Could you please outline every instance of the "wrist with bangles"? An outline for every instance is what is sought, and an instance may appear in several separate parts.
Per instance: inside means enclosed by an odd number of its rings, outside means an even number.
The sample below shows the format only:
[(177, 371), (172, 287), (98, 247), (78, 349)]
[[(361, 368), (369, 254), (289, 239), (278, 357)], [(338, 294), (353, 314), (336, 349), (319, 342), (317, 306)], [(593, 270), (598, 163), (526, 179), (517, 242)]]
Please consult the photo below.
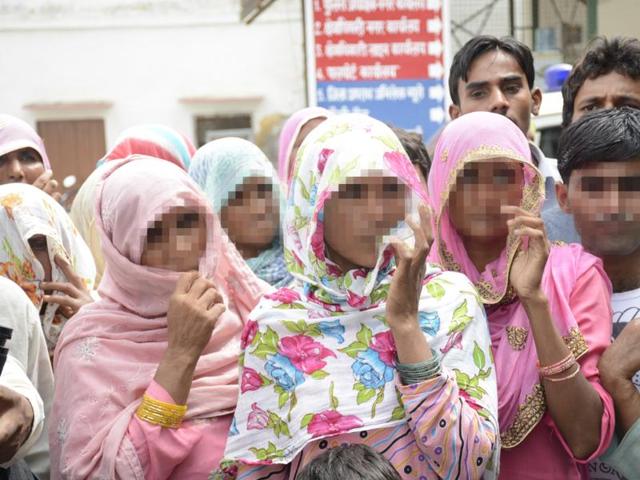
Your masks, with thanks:
[[(541, 378), (555, 383), (565, 381), (576, 377), (580, 371), (580, 367), (573, 353), (569, 353), (566, 357), (552, 365), (542, 366), (538, 363), (538, 370)], [(555, 376), (571, 371), (572, 369), (572, 372), (560, 377)]]
[(155, 399), (145, 393), (142, 402), (136, 412), (137, 417), (148, 423), (166, 428), (179, 428), (187, 411), (187, 405), (178, 405), (160, 401)]

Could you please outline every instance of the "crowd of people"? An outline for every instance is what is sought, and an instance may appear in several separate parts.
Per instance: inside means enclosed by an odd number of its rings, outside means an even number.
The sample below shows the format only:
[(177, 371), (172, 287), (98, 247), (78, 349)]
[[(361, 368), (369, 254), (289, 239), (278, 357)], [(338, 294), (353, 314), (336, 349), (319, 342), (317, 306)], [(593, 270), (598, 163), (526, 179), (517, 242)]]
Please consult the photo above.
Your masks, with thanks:
[(563, 88), (563, 131), (556, 160), (526, 139), (544, 94), (534, 84), (535, 68), (530, 48), (514, 39), (477, 36), (454, 56), (449, 77), (451, 122), (440, 133), (432, 159), (420, 137), (361, 114), (336, 114), (316, 106), (294, 113), (282, 128), (276, 169), (258, 146), (239, 138), (216, 139), (197, 150), (187, 138), (166, 125), (138, 125), (123, 132), (79, 190), (69, 213), (59, 203), (58, 185), (42, 139), (26, 122), (0, 114), (0, 326), (12, 332), (0, 352), (0, 476), (13, 479), (211, 479), (218, 480), (577, 479), (640, 479), (640, 40), (627, 38), (595, 39), (574, 67)]

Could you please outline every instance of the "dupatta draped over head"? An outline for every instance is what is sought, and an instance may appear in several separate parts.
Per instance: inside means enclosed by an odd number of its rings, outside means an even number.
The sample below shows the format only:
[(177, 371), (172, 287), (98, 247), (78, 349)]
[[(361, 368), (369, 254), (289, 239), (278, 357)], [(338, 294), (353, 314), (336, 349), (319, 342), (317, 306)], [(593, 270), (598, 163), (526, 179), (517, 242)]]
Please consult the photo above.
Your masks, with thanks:
[(97, 286), (100, 282), (104, 271), (104, 259), (100, 242), (100, 236), (95, 225), (95, 204), (96, 188), (103, 175), (104, 163), (115, 160), (123, 159), (133, 155), (142, 155), (170, 162), (185, 170), (189, 167), (191, 158), (195, 152), (195, 148), (186, 137), (169, 127), (162, 125), (138, 125), (124, 131), (106, 155), (99, 161), (96, 169), (83, 183), (74, 199), (71, 209), (70, 215), (80, 233), (90, 248), (95, 260), (97, 272), (95, 282)]
[[(274, 201), (279, 205), (280, 219), (284, 213), (284, 197), (274, 168), (262, 150), (252, 143), (244, 139), (230, 137), (213, 141), (200, 148), (194, 156), (188, 173), (204, 191), (216, 214), (227, 204), (233, 194), (238, 191), (246, 180), (251, 177), (261, 177), (266, 179), (272, 184)], [(284, 261), (280, 235), (278, 232), (271, 247), (254, 258), (246, 259), (247, 264), (258, 277), (277, 288), (288, 285), (292, 279), (287, 270)]]
[(278, 174), (283, 184), (283, 190), (287, 191), (291, 180), (289, 173), (289, 165), (291, 153), (302, 128), (310, 121), (319, 118), (328, 118), (333, 115), (330, 111), (321, 107), (308, 107), (298, 111), (291, 115), (283, 125), (279, 139), (278, 168)]
[[(17, 283), (25, 292), (39, 312), (43, 303), (44, 292), (40, 285), (44, 278), (45, 273), (44, 268), (33, 252), (29, 242), (32, 237), (41, 235), (46, 238), (52, 273), (51, 282), (68, 282), (67, 278), (53, 259), (57, 253), (70, 264), (71, 268), (83, 281), (88, 290), (92, 290), (95, 276), (95, 265), (89, 249), (79, 234), (65, 210), (51, 197), (37, 188), (30, 185), (19, 183), (12, 183), (0, 186), (0, 274)], [(58, 304), (48, 304), (41, 318), (48, 348), (52, 354), (61, 331), (67, 321), (65, 317), (57, 312)]]
[(227, 307), (217, 322), (210, 340), (197, 363), (189, 396), (186, 420), (204, 420), (234, 411), (238, 389), (237, 359), (240, 351), (240, 334), (245, 318), (268, 287), (253, 275), (227, 237), (196, 184), (177, 166), (146, 157), (134, 156), (108, 165), (97, 189), (96, 222), (102, 238), (106, 269), (99, 288), (100, 300), (82, 309), (69, 324), (56, 350), (57, 392), (53, 407), (52, 432), (50, 436), (52, 471), (78, 478), (114, 478), (116, 472), (129, 472), (118, 455), (121, 448), (130, 455), (136, 455), (131, 444), (124, 440), (128, 425), (168, 346), (167, 311), (170, 297), (175, 289), (180, 273), (139, 265), (148, 227), (169, 209), (178, 206), (197, 207), (207, 224), (207, 247), (200, 261), (200, 274), (213, 280)]
[(31, 148), (38, 152), (42, 159), (45, 169), (51, 169), (51, 165), (47, 155), (43, 140), (31, 126), (19, 118), (4, 114), (0, 114), (0, 156), (4, 155), (11, 152), (25, 148)]
[[(395, 386), (396, 378), (394, 341), (385, 319), (385, 303), (395, 267), (392, 249), (382, 241), (375, 268), (358, 268), (345, 272), (326, 256), (324, 232), (324, 210), (326, 202), (339, 187), (353, 177), (388, 176), (407, 186), (410, 193), (424, 198), (423, 187), (398, 139), (386, 125), (365, 115), (333, 116), (311, 133), (298, 152), (296, 169), (290, 189), (285, 225), (285, 253), (289, 269), (299, 282), (265, 296), (254, 311), (243, 333), (244, 358), (240, 396), (225, 454), (227, 461), (242, 461), (249, 464), (288, 463), (311, 441), (345, 432), (381, 428), (407, 422)], [(492, 418), (497, 430), (495, 379), (492, 367), (485, 370), (481, 379), (471, 356), (474, 349), (472, 338), (477, 339), (475, 356), (489, 359), (490, 342), (483, 311), (469, 282), (463, 275), (442, 271), (429, 264), (427, 271), (429, 281), (421, 293), (419, 322), (432, 347), (445, 355), (445, 364), (480, 382), (481, 391), (472, 392), (476, 405)], [(461, 345), (463, 332), (469, 335)]]
[[(521, 208), (533, 214), (539, 214), (544, 197), (544, 178), (532, 162), (529, 144), (519, 128), (506, 117), (488, 112), (476, 112), (464, 115), (449, 124), (439, 138), (428, 180), (431, 207), (434, 213), (434, 242), (428, 260), (442, 265), (444, 269), (464, 273), (474, 284), (487, 310), (498, 379), (500, 429), (503, 447), (510, 448), (519, 445), (541, 420), (546, 410), (545, 399), (537, 368), (537, 354), (526, 313), (509, 284), (509, 272), (520, 243), (511, 234), (507, 237), (505, 247), (500, 255), (479, 273), (467, 253), (462, 239), (451, 221), (448, 209), (449, 196), (459, 173), (467, 163), (494, 160), (519, 162), (523, 169), (523, 178)], [(552, 316), (557, 328), (576, 357), (583, 355), (588, 349), (569, 304), (570, 295), (577, 280), (584, 272), (593, 267), (602, 268), (600, 261), (577, 246), (551, 248), (542, 280), (542, 289), (548, 297)]]
[(196, 150), (191, 141), (185, 136), (170, 127), (158, 124), (143, 124), (131, 127), (123, 131), (107, 154), (99, 161), (98, 165), (109, 161), (127, 158), (132, 155), (143, 155), (168, 161), (185, 170), (189, 169), (190, 161)]

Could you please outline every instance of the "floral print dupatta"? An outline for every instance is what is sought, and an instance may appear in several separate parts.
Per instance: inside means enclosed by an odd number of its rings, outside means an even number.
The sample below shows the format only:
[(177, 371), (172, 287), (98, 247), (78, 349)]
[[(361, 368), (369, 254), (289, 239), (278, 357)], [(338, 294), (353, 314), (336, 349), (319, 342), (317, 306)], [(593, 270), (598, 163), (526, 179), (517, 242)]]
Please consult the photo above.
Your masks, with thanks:
[[(298, 152), (297, 165), (290, 191), (285, 223), (285, 254), (290, 271), (297, 280), (292, 288), (284, 288), (265, 296), (253, 312), (243, 334), (241, 392), (225, 455), (226, 460), (251, 464), (290, 463), (309, 441), (346, 432), (387, 427), (408, 421), (396, 387), (395, 347), (393, 338), (385, 319), (385, 302), (394, 270), (393, 253), (387, 243), (379, 242), (378, 261), (373, 269), (358, 268), (345, 273), (326, 256), (323, 222), (325, 201), (349, 178), (367, 175), (393, 176), (408, 187), (412, 195), (426, 198), (420, 182), (398, 139), (387, 126), (367, 116), (353, 114), (330, 118), (311, 133)], [(459, 378), (472, 405), (495, 422), (497, 403), (488, 332), (483, 311), (471, 284), (462, 274), (443, 272), (429, 264), (420, 302), (419, 323), (432, 348), (442, 353), (447, 374)]]

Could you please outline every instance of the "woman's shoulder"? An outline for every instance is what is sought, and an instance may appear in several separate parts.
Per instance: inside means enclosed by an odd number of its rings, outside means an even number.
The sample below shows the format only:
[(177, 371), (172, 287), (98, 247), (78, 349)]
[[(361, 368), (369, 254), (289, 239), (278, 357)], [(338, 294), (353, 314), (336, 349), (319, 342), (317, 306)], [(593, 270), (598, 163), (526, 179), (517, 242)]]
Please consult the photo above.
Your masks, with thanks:
[(548, 265), (554, 275), (571, 273), (576, 278), (593, 269), (602, 270), (602, 260), (596, 256), (586, 251), (582, 245), (575, 243), (552, 242), (548, 260)]

